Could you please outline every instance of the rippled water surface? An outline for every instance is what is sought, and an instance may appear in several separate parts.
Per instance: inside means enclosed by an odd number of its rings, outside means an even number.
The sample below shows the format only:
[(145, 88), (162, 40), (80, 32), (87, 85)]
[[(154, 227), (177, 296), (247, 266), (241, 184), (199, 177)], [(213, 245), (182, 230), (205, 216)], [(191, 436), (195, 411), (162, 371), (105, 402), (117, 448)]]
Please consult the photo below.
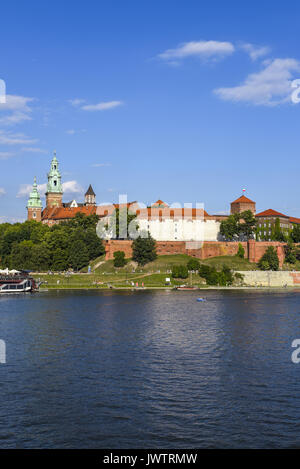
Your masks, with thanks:
[(207, 302), (199, 303), (195, 292), (74, 292), (48, 292), (32, 295), (0, 297), (0, 339), (6, 340), (8, 363), (0, 365), (0, 448), (39, 448), (117, 448), (296, 447), (300, 447), (300, 366), (291, 362), (291, 342), (300, 336), (300, 292), (275, 293), (238, 291), (204, 292)]

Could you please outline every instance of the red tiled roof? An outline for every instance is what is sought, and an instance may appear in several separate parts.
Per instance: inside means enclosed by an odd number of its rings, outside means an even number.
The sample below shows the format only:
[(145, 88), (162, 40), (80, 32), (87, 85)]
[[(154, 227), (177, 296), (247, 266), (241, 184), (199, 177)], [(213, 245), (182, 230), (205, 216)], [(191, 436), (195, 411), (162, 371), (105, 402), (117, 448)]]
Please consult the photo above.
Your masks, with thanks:
[(63, 207), (45, 208), (42, 213), (42, 219), (44, 220), (48, 219), (59, 220), (74, 218), (77, 213), (81, 213), (88, 216), (89, 215), (96, 214), (96, 207), (94, 206), (87, 206), (83, 207)]
[(255, 204), (255, 202), (251, 200), (243, 195), (231, 203), (250, 203)]
[(274, 217), (280, 217), (289, 218), (288, 216), (276, 211), (272, 209), (268, 209), (264, 211), (257, 214), (256, 213), (256, 217), (269, 217), (267, 216)]
[(291, 223), (300, 224), (300, 218), (290, 217), (289, 220)]

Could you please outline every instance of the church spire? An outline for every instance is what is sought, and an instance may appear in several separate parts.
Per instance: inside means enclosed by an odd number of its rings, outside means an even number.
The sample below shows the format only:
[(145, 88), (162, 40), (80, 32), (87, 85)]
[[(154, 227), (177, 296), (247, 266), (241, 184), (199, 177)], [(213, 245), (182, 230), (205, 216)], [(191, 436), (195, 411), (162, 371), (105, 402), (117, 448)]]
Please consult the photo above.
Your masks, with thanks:
[(63, 192), (61, 180), (61, 175), (59, 169), (58, 170), (59, 164), (56, 155), (56, 151), (54, 151), (54, 155), (51, 164), (50, 172), (47, 174), (48, 179), (46, 197), (47, 203), (47, 207), (53, 207), (62, 205), (62, 198)]

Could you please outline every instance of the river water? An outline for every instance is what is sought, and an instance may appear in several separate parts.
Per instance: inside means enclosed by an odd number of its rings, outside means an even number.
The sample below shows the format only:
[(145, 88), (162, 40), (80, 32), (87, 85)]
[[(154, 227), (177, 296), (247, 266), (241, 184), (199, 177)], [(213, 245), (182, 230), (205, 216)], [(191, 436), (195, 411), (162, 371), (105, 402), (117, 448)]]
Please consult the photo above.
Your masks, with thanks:
[(300, 366), (291, 362), (291, 342), (300, 336), (300, 292), (203, 291), (207, 302), (197, 302), (197, 292), (129, 292), (55, 291), (30, 295), (0, 296), (0, 338), (6, 342), (6, 364), (0, 364), (0, 448), (247, 448), (300, 447)]

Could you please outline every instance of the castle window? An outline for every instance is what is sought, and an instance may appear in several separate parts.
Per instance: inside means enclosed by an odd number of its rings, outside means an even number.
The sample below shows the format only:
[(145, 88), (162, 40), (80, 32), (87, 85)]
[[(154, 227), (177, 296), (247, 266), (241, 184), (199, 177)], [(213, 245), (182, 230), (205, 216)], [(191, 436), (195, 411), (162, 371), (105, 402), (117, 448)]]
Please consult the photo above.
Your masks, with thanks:
[(36, 218), (36, 212), (33, 212), (33, 218)]
[(54, 186), (57, 186), (57, 182), (58, 181), (54, 180)]

